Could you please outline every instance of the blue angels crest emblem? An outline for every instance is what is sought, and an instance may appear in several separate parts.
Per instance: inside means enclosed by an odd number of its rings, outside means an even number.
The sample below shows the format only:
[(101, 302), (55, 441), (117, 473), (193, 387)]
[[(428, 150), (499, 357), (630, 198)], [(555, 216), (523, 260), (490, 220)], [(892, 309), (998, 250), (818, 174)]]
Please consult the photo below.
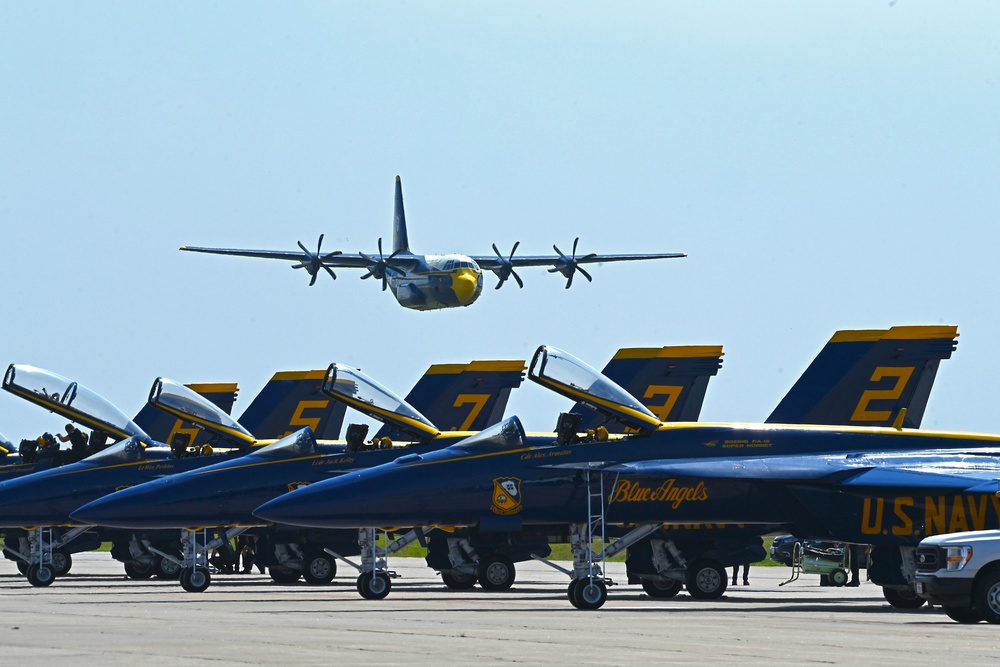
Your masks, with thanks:
[(521, 479), (513, 477), (494, 478), (493, 504), (491, 510), (498, 515), (511, 515), (520, 512), (522, 508), (521, 500)]

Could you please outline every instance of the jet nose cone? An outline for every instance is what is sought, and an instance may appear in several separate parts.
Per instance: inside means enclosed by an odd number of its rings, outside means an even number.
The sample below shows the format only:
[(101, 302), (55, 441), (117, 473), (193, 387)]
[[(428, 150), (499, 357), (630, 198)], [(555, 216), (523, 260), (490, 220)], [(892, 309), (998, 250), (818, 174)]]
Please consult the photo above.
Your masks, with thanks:
[(133, 528), (142, 527), (133, 525), (133, 520), (144, 515), (144, 504), (130, 501), (128, 490), (122, 490), (86, 504), (72, 512), (70, 516), (73, 520), (84, 524), (114, 527), (122, 527)]

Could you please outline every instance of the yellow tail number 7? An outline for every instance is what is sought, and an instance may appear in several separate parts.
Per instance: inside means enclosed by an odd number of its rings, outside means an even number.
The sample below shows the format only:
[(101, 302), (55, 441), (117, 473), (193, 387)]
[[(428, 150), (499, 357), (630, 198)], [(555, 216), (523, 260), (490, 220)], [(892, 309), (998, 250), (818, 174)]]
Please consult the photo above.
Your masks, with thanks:
[(888, 422), (892, 415), (891, 411), (877, 411), (868, 409), (871, 402), (877, 400), (898, 400), (913, 373), (914, 367), (877, 367), (871, 377), (871, 382), (878, 382), (886, 378), (896, 378), (895, 385), (888, 389), (869, 389), (864, 391), (851, 417), (851, 421), (877, 421)]
[(459, 408), (466, 405), (473, 405), (469, 413), (464, 421), (458, 429), (451, 430), (468, 431), (471, 426), (490, 399), (490, 394), (458, 394), (452, 407)]

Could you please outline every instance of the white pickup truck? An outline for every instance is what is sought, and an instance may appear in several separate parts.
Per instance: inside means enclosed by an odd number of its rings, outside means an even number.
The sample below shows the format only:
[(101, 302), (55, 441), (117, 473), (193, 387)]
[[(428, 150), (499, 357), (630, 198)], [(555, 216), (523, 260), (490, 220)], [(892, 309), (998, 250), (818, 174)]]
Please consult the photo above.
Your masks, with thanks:
[(977, 623), (984, 620), (994, 624), (1000, 624), (1000, 530), (985, 530), (936, 535), (922, 539), (916, 551), (915, 591), (932, 604), (942, 606), (949, 617), (960, 623)]

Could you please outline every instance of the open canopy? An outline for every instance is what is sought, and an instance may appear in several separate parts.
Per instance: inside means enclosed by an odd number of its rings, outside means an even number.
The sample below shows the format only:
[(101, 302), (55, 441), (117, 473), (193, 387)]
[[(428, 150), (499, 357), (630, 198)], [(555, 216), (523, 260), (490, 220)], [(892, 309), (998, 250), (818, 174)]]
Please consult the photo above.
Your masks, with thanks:
[(437, 438), (439, 430), (425, 417), (405, 401), (358, 370), (341, 364), (334, 363), (329, 366), (322, 389), (324, 393), (377, 420), (394, 425), (419, 439)]
[(3, 389), (89, 428), (106, 431), (117, 439), (137, 436), (149, 442), (149, 436), (109, 401), (76, 382), (46, 370), (28, 365), (10, 364), (3, 380)]
[(185, 386), (169, 379), (161, 377), (153, 382), (148, 401), (152, 405), (185, 421), (191, 422), (224, 438), (240, 444), (251, 445), (257, 441), (250, 433), (232, 417), (207, 399)]

